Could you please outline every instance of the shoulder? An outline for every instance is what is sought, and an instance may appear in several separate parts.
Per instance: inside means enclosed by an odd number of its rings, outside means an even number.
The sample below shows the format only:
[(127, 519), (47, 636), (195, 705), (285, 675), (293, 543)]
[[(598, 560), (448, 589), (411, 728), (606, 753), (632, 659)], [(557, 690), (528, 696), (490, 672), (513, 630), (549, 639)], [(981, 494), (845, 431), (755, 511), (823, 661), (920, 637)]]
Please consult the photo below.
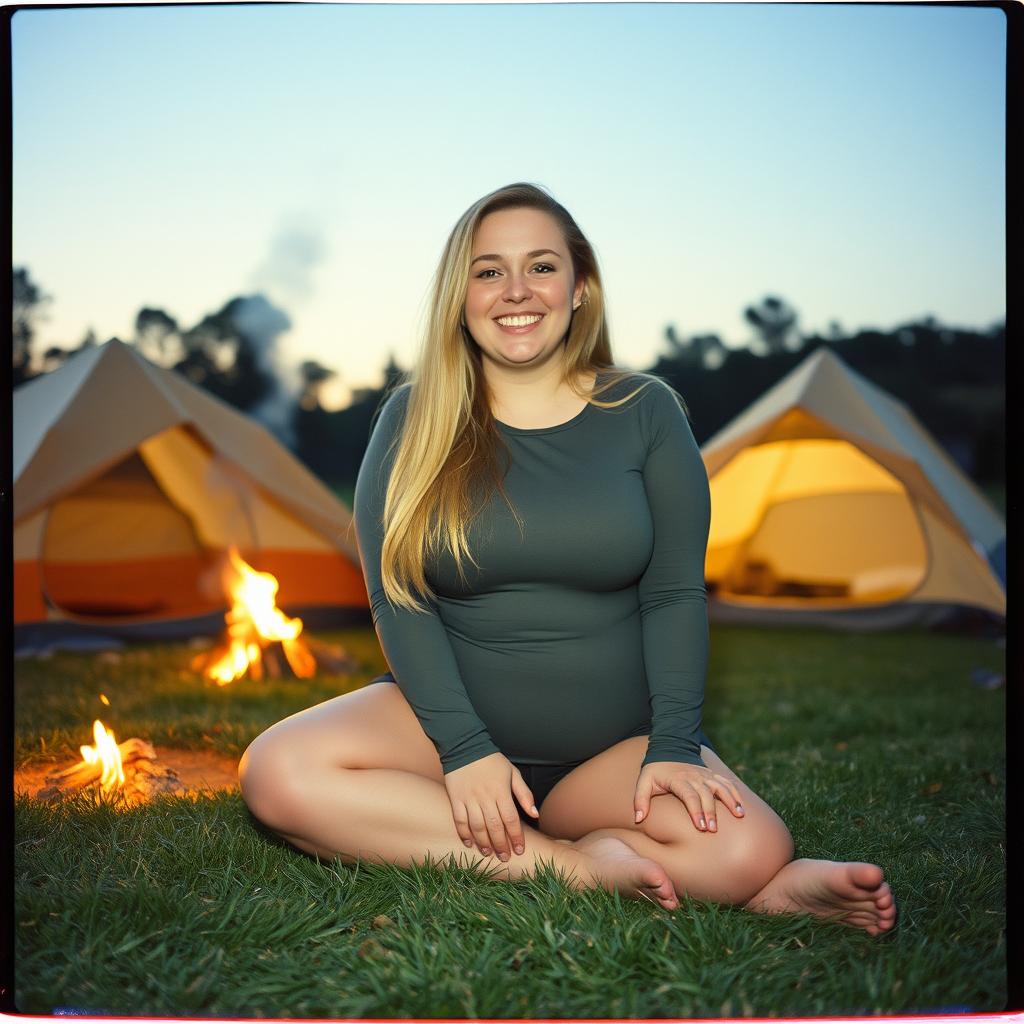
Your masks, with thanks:
[(627, 400), (626, 405), (663, 402), (668, 397), (675, 397), (676, 391), (660, 377), (652, 373), (640, 371), (624, 371), (614, 375), (606, 371), (601, 374), (601, 381), (612, 380), (611, 384), (599, 397), (606, 400)]
[(398, 429), (404, 418), (412, 388), (412, 383), (404, 383), (399, 385), (383, 396), (371, 419), (371, 433), (375, 432), (379, 424), (380, 429), (389, 433), (393, 433)]
[(650, 444), (657, 438), (664, 424), (680, 420), (687, 424), (687, 411), (682, 398), (675, 389), (660, 377), (652, 373), (630, 370), (617, 379), (599, 398), (606, 401), (618, 401), (622, 403), (619, 408), (634, 410), (639, 419), (644, 436)]

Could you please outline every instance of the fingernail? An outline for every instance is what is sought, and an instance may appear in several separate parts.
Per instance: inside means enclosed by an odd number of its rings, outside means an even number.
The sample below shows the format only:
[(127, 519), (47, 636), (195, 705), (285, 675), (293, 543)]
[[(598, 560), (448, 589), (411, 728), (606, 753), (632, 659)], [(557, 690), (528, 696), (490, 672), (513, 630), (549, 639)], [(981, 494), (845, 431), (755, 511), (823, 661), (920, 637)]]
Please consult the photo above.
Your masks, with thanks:
[(743, 807), (738, 803), (737, 802), (736, 807), (736, 808), (739, 813), (745, 813)]
[(515, 853), (517, 854), (521, 854), (525, 851), (523, 846), (516, 846), (515, 849)]
[(464, 840), (464, 845), (468, 847), (472, 847), (472, 841), (467, 839), (468, 840)]
[(709, 821), (709, 828), (712, 832), (717, 830), (717, 824), (715, 819), (711, 818)]
[(531, 812), (536, 815), (540, 813), (539, 812), (536, 806), (537, 805), (532, 805), (531, 808)]
[(643, 816), (643, 812), (641, 810), (637, 810), (635, 814), (635, 822), (640, 822)]
[(481, 849), (481, 853), (486, 856), (490, 856), (491, 852), (490, 848), (486, 847), (485, 847)]
[(499, 859), (504, 862), (507, 862), (509, 859), (509, 855), (506, 851), (499, 854)]
[(699, 822), (700, 824), (701, 829), (705, 829), (707, 828), (707, 824), (705, 818), (701, 817)]

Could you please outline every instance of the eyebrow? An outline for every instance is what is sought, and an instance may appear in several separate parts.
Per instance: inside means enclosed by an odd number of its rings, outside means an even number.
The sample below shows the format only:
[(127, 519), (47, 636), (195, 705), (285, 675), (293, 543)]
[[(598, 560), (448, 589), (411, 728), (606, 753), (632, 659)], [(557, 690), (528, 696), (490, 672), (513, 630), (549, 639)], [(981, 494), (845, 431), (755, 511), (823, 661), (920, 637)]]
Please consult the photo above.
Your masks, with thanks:
[[(532, 258), (546, 254), (550, 254), (562, 258), (560, 254), (550, 249), (538, 249), (528, 253), (526, 258)], [(474, 258), (471, 262), (471, 266), (477, 262), (483, 260), (501, 260), (504, 258), (497, 254), (483, 254)]]

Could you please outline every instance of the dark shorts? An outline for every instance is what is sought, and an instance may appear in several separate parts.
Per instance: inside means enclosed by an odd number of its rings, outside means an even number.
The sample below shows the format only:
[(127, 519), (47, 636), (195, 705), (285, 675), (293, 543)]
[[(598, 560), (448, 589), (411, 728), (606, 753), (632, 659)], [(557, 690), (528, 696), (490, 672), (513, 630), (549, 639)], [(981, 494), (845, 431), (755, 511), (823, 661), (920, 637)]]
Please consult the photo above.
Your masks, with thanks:
[[(512, 760), (512, 762), (519, 770), (532, 793), (539, 811), (544, 800), (559, 781), (575, 768), (585, 762), (579, 761), (555, 764), (529, 764)], [(368, 681), (367, 685), (383, 681), (396, 682), (392, 673), (386, 672)], [(515, 801), (521, 819), (532, 824), (537, 820), (530, 815)], [(701, 744), (716, 752), (712, 743), (702, 729), (699, 735)], [(646, 733), (635, 733), (632, 735), (640, 735)]]
[[(559, 781), (584, 762), (575, 762), (560, 764), (549, 764), (537, 765), (511, 761), (519, 770), (533, 794), (538, 810), (542, 808), (543, 801)], [(522, 820), (535, 824), (537, 819), (526, 813), (516, 800), (516, 807)], [(701, 745), (707, 747), (717, 753), (707, 735), (701, 730), (699, 736)]]

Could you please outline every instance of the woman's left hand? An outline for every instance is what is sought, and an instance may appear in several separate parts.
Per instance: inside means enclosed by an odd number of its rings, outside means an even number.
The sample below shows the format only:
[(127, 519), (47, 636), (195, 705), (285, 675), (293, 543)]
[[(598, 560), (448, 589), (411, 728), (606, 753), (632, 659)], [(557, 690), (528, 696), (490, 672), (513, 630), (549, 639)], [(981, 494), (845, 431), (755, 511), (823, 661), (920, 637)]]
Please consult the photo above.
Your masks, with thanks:
[(684, 803), (696, 828), (701, 831), (717, 831), (715, 812), (716, 797), (724, 803), (736, 818), (743, 817), (740, 793), (731, 780), (703, 766), (677, 762), (649, 762), (642, 767), (637, 783), (634, 800), (636, 824), (643, 821), (649, 814), (651, 796), (672, 793)]

